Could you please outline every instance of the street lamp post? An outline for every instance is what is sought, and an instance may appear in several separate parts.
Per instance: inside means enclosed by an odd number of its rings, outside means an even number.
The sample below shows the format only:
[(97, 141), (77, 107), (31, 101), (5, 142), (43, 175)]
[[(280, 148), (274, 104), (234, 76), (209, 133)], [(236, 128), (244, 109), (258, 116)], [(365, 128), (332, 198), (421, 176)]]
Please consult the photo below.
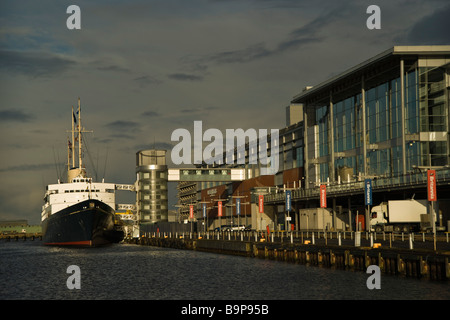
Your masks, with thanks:
[(217, 199), (212, 199), (216, 202), (218, 202), (218, 211), (219, 223), (219, 227), (221, 230), (221, 225), (222, 209), (222, 203), (223, 201), (227, 201), (227, 199), (223, 199), (219, 198)]
[(294, 188), (288, 188), (284, 186), (283, 187), (283, 191), (285, 195), (285, 209), (286, 213), (285, 220), (286, 231), (290, 231), (291, 219), (290, 215), (291, 207), (291, 201), (292, 195), (291, 190), (296, 190), (295, 185)]
[[(244, 204), (244, 203), (241, 202), (241, 199), (248, 197), (246, 196), (239, 196), (239, 194), (238, 192), (238, 196), (232, 196), (233, 199), (236, 199), (236, 213), (238, 217), (238, 227), (240, 227), (240, 209), (241, 211), (240, 206)], [(239, 202), (238, 200), (239, 198)]]
[(441, 169), (447, 169), (450, 167), (449, 165), (439, 166), (431, 166), (431, 156), (430, 154), (429, 166), (417, 166), (413, 165), (413, 169), (419, 169), (420, 172), (422, 169), (427, 170), (427, 189), (428, 201), (430, 204), (430, 212), (431, 216), (430, 217), (432, 228), (433, 235), (434, 249), (436, 252), (436, 224), (434, 211), (434, 207), (433, 203), (437, 200), (437, 183), (436, 170)]
[(233, 213), (232, 207), (235, 206), (235, 205), (231, 203), (232, 204), (227, 203), (225, 206), (226, 208), (230, 208), (230, 221), (231, 223), (230, 224), (232, 228), (234, 224)]
[(204, 227), (204, 233), (206, 233), (206, 226), (208, 222), (207, 220), (207, 216), (206, 212), (207, 208), (206, 205), (210, 203), (209, 201), (200, 201), (202, 202), (198, 202), (202, 204), (202, 211)]

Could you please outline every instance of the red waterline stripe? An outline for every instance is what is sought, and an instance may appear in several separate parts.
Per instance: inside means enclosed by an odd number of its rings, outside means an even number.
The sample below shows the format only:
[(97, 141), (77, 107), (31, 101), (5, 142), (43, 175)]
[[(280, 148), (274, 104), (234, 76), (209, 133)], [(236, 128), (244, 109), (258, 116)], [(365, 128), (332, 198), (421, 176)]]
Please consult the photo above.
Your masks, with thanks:
[(85, 241), (81, 241), (65, 242), (61, 242), (45, 243), (45, 245), (67, 245), (86, 246), (90, 246), (92, 245), (92, 241), (91, 240), (87, 240)]

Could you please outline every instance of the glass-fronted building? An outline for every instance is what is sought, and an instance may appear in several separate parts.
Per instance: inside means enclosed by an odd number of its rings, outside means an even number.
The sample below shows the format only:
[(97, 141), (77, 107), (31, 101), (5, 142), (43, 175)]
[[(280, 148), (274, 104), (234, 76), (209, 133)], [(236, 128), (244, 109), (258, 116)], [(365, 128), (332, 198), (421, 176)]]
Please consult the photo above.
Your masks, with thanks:
[[(307, 188), (316, 186), (319, 182), (329, 181), (333, 182), (341, 178), (352, 181), (365, 177), (378, 178), (393, 178), (407, 175), (422, 167), (444, 167), (449, 165), (449, 103), (450, 71), (450, 46), (396, 46), (317, 86), (307, 88), (293, 99), (292, 103), (303, 103), (305, 147), (305, 176)], [(339, 176), (345, 170), (346, 176)]]
[[(353, 228), (355, 216), (366, 213), (366, 219), (370, 218), (364, 204), (364, 179), (372, 179), (373, 203), (378, 204), (384, 201), (411, 198), (426, 199), (426, 169), (435, 169), (439, 199), (439, 222), (441, 226), (450, 218), (450, 111), (450, 46), (396, 46), (379, 54), (364, 62), (313, 87), (309, 86), (293, 98), (286, 110), (287, 120), (286, 127), (279, 130), (277, 149), (279, 169), (272, 179), (262, 181), (260, 164), (249, 164), (250, 145), (245, 146), (245, 164), (235, 164), (234, 167), (245, 168), (245, 182), (226, 184), (226, 198), (231, 206), (233, 199), (246, 193), (253, 209), (247, 211), (254, 226), (263, 229), (263, 220), (277, 231), (287, 220), (287, 215), (297, 230), (302, 228), (300, 210), (319, 207), (319, 185), (327, 184), (328, 207), (333, 217), (330, 228)], [(224, 182), (200, 182), (187, 198), (184, 190), (179, 197), (191, 202), (196, 191), (198, 203), (205, 201), (204, 196)], [(269, 187), (264, 193), (264, 218), (257, 210), (257, 199), (262, 187)], [(286, 213), (285, 190), (291, 190), (292, 210)], [(230, 218), (236, 217), (236, 209), (232, 207), (229, 211)], [(208, 217), (210, 222), (219, 217), (213, 211)], [(201, 211), (197, 210), (196, 218), (202, 218)], [(179, 185), (180, 189), (186, 190), (186, 185)], [(231, 166), (223, 164), (215, 167)]]
[(154, 149), (150, 150), (141, 150), (136, 153), (136, 205), (138, 218), (141, 223), (154, 223), (168, 220), (168, 196), (167, 181), (166, 150), (159, 150)]

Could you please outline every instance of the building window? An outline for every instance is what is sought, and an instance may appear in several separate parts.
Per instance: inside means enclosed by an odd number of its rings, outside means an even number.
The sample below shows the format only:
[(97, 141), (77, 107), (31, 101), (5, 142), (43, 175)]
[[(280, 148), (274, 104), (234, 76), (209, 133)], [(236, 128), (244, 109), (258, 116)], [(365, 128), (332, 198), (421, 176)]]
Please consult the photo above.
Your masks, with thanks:
[(422, 132), (447, 132), (447, 111), (446, 104), (445, 75), (445, 70), (441, 68), (429, 67), (421, 67), (419, 70), (419, 90), (420, 112), (420, 128)]
[(329, 123), (329, 117), (328, 106), (323, 106), (316, 109), (316, 121), (318, 126), (319, 134), (319, 157), (324, 156), (329, 154), (328, 132), (329, 128), (328, 121)]
[(402, 136), (401, 113), (401, 93), (400, 78), (391, 81), (391, 93), (390, 97), (391, 111), (391, 138), (397, 138)]
[(419, 118), (418, 97), (417, 74), (418, 73), (416, 71), (408, 72), (405, 78), (406, 83), (405, 84), (405, 97), (406, 101), (405, 102), (406, 112), (405, 121), (406, 133), (410, 134), (419, 132)]
[(366, 126), (369, 137), (369, 143), (376, 143), (385, 141), (389, 139), (389, 83), (384, 83), (367, 91), (366, 98), (366, 110), (367, 124)]
[(334, 117), (333, 121), (334, 123), (334, 152), (340, 152), (348, 150), (355, 148), (355, 141), (354, 137), (355, 131), (355, 97), (351, 97), (333, 105), (333, 109)]

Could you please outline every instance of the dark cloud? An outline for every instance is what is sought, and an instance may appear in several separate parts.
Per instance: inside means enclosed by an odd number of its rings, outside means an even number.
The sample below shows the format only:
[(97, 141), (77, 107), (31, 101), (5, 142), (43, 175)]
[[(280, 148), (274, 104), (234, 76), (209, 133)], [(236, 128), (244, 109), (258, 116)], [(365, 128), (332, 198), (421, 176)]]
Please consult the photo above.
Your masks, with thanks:
[(134, 81), (140, 85), (141, 87), (145, 87), (149, 85), (155, 85), (160, 84), (163, 82), (151, 76), (146, 75), (144, 76), (138, 77), (133, 79), (133, 81)]
[(203, 80), (203, 76), (199, 76), (190, 74), (180, 73), (176, 73), (174, 74), (170, 74), (169, 73), (168, 78), (175, 80), (186, 81), (199, 81)]
[(292, 39), (298, 39), (302, 37), (308, 38), (314, 35), (317, 35), (321, 30), (335, 21), (343, 18), (346, 14), (348, 10), (348, 4), (342, 4), (340, 2), (338, 7), (325, 11), (317, 17), (304, 25), (295, 29), (289, 34)]
[(244, 48), (235, 50), (218, 52), (198, 58), (187, 56), (183, 57), (183, 61), (191, 63), (194, 66), (201, 66), (207, 70), (207, 64), (211, 63), (218, 64), (241, 63), (245, 63), (274, 56), (285, 52), (298, 50), (307, 45), (315, 43), (321, 43), (326, 39), (327, 35), (322, 31), (337, 21), (344, 19), (352, 12), (349, 5), (340, 5), (325, 11), (316, 18), (302, 26), (294, 29), (289, 33), (276, 45), (270, 49), (265, 42), (252, 44)]
[(69, 68), (77, 64), (75, 61), (46, 52), (24, 52), (20, 51), (0, 50), (0, 70), (14, 73), (27, 75), (33, 77), (49, 77), (54, 75), (58, 75), (64, 72)]
[(180, 112), (183, 113), (197, 113), (201, 111), (201, 109), (197, 108), (188, 108), (184, 109), (181, 109)]
[(200, 107), (196, 108), (194, 107), (182, 109), (181, 108), (180, 113), (185, 114), (199, 114), (197, 113), (204, 114), (208, 114), (209, 112), (210, 111), (218, 109), (217, 107), (213, 107), (209, 106), (211, 107)]
[[(109, 128), (109, 129), (120, 132), (135, 132), (139, 131), (140, 127), (140, 126), (137, 122), (131, 121), (118, 120), (118, 121), (111, 122), (105, 125)], [(122, 133), (119, 135), (122, 136)]]
[(169, 143), (163, 142), (153, 142), (155, 143), (139, 144), (134, 146), (134, 150), (143, 150), (156, 149), (171, 150), (173, 147), (173, 145)]
[(102, 71), (120, 72), (123, 73), (129, 73), (130, 71), (129, 69), (125, 68), (115, 65), (111, 65), (107, 66), (103, 66), (97, 67), (97, 70)]
[(266, 48), (264, 43), (258, 43), (243, 49), (231, 51), (226, 51), (213, 54), (208, 57), (207, 60), (211, 61), (218, 64), (229, 63), (241, 63), (248, 62), (268, 56), (272, 54), (272, 52)]
[(34, 116), (27, 113), (22, 112), (24, 111), (9, 109), (11, 110), (1, 110), (0, 113), (0, 122), (29, 122), (35, 118)]
[(274, 53), (279, 53), (290, 50), (296, 50), (296, 49), (301, 47), (304, 45), (312, 43), (317, 43), (322, 41), (324, 39), (321, 37), (308, 37), (304, 38), (294, 39), (284, 41), (280, 43)]
[(121, 132), (120, 133), (116, 133), (112, 134), (108, 137), (111, 137), (105, 140), (112, 141), (117, 141), (117, 139), (130, 140), (136, 140), (136, 137), (133, 135), (128, 134)]
[(27, 164), (14, 166), (10, 166), (5, 168), (0, 168), (0, 172), (24, 171), (35, 171), (53, 169), (57, 166), (64, 166), (64, 164), (62, 163), (58, 165), (58, 164), (53, 163), (53, 164), (48, 163), (46, 164)]
[(146, 111), (141, 114), (142, 116), (151, 117), (157, 117), (161, 115), (157, 112), (153, 111)]
[(450, 42), (450, 5), (443, 8), (438, 9), (430, 15), (423, 18), (412, 27), (406, 38), (407, 42), (417, 45), (448, 45)]

